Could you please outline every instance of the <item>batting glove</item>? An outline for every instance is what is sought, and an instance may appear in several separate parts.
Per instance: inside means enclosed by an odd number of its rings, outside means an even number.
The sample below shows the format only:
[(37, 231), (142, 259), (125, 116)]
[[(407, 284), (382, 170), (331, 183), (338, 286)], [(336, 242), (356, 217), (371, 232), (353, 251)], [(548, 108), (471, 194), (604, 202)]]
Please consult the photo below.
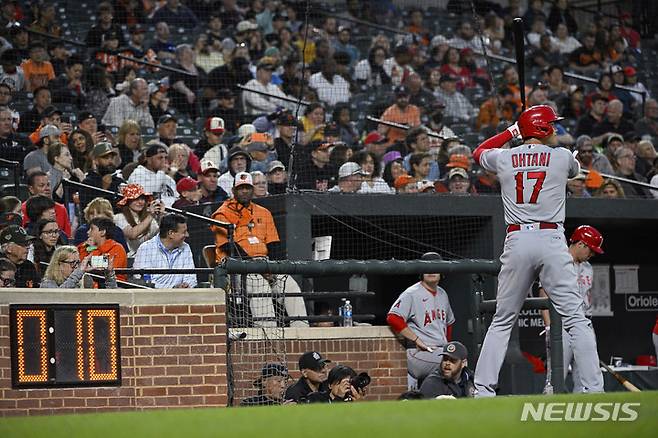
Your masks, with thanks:
[(521, 133), (517, 123), (512, 124), (514, 125), (509, 126), (506, 130), (511, 134), (513, 138), (520, 137)]

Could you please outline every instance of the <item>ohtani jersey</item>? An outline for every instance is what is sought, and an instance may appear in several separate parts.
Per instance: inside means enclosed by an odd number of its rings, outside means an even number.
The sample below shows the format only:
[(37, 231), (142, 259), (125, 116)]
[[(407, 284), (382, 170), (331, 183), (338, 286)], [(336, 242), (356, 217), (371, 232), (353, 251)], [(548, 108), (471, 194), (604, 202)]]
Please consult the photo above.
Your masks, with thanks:
[(584, 304), (584, 311), (586, 316), (592, 316), (592, 301), (591, 290), (593, 282), (593, 269), (590, 263), (586, 261), (579, 263), (575, 264), (577, 274), (578, 288), (580, 294), (583, 298)]
[(551, 147), (540, 144), (526, 144), (510, 149), (490, 149), (483, 152), (480, 157), (480, 164), (484, 169), (497, 174), (500, 181), (506, 224), (524, 224), (536, 222), (544, 222), (563, 223), (565, 215), (565, 188), (568, 179), (577, 176), (580, 170), (579, 163), (567, 149), (560, 147)]
[(454, 323), (455, 319), (446, 291), (442, 288), (437, 286), (436, 293), (432, 293), (419, 282), (404, 290), (388, 312), (403, 317), (409, 327), (427, 346), (434, 347), (444, 346), (448, 341), (446, 336), (447, 327)]

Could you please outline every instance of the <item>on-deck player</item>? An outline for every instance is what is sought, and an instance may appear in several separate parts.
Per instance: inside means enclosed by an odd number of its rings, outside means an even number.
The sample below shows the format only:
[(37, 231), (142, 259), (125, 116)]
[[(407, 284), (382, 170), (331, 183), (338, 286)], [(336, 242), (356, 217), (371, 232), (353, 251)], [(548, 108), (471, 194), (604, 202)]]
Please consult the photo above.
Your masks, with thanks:
[[(602, 254), (603, 235), (595, 228), (588, 225), (581, 225), (575, 229), (570, 238), (569, 252), (573, 259), (576, 268), (578, 291), (583, 301), (585, 316), (590, 319), (592, 315), (592, 303), (591, 290), (593, 282), (593, 269), (588, 260), (596, 254)], [(578, 368), (573, 360), (574, 356), (569, 342), (567, 333), (563, 329), (562, 337), (564, 372), (566, 377), (571, 364), (573, 383), (573, 392), (578, 393), (583, 392), (584, 387), (581, 382)], [(546, 328), (546, 335), (547, 343), (550, 338), (550, 321), (549, 312), (545, 310), (541, 312)], [(539, 290), (539, 295), (543, 297), (547, 296), (545, 289), (541, 286)], [(547, 367), (550, 367), (550, 361), (547, 361)]]
[[(408, 341), (407, 356), (408, 371), (411, 376), (420, 381), (440, 367), (443, 348), (451, 339), (452, 324), (455, 320), (446, 291), (438, 285), (442, 274), (421, 274), (421, 280), (405, 290), (394, 303), (387, 316), (387, 322), (392, 329)], [(441, 256), (434, 252), (429, 252), (422, 255), (421, 260), (442, 260)]]
[[(563, 227), (567, 179), (575, 177), (581, 168), (569, 150), (557, 146), (557, 139), (553, 123), (560, 120), (550, 106), (538, 105), (525, 110), (519, 117), (518, 122), (482, 143), (473, 154), (475, 160), (486, 170), (496, 174), (500, 182), (507, 230), (503, 253), (500, 258), (502, 266), (498, 276), (497, 307), (483, 344), (475, 372), (475, 383), (478, 397), (495, 396), (499, 372), (504, 360), (511, 331), (529, 289), (537, 275), (547, 291), (552, 302), (562, 319), (586, 392), (603, 392), (603, 378), (600, 370), (595, 338), (590, 319), (586, 319), (578, 289), (576, 272), (572, 257), (568, 251)], [(509, 149), (499, 149), (506, 143), (520, 133), (525, 144)]]

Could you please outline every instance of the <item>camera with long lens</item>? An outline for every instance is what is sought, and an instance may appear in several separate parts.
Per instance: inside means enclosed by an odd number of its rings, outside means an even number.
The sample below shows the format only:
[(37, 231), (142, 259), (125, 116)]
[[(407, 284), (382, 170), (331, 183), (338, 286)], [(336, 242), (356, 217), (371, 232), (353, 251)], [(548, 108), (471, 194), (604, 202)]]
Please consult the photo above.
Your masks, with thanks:
[(350, 383), (356, 390), (361, 391), (371, 383), (371, 378), (368, 374), (367, 372), (361, 372), (356, 376), (351, 379)]

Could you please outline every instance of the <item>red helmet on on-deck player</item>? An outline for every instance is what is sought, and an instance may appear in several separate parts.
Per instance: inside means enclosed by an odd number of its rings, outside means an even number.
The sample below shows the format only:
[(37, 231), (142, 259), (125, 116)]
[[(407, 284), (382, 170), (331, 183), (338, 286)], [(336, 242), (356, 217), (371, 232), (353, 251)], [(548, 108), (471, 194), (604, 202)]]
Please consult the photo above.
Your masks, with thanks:
[(575, 229), (570, 239), (571, 243), (582, 242), (587, 245), (590, 249), (596, 253), (601, 254), (603, 253), (603, 250), (601, 249), (603, 238), (602, 234), (595, 228), (591, 226), (587, 225), (581, 225)]
[(523, 111), (520, 115), (517, 122), (521, 135), (523, 139), (534, 137), (540, 139), (550, 136), (554, 131), (554, 130), (550, 123), (564, 119), (562, 117), (558, 117), (553, 108), (547, 105), (537, 105)]

